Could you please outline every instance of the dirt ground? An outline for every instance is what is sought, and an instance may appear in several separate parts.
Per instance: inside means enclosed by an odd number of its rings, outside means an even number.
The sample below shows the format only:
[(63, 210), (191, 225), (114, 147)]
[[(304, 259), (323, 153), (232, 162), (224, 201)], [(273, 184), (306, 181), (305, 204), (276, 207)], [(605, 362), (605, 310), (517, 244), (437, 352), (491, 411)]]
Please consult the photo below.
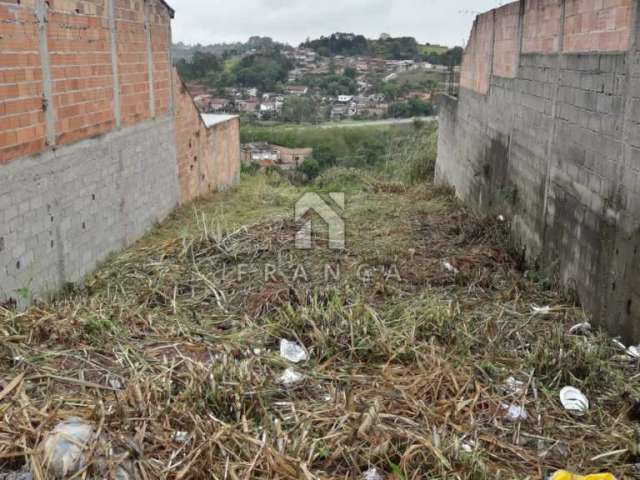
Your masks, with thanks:
[[(508, 220), (478, 218), (459, 205), (448, 192), (429, 186), (409, 188), (378, 184), (348, 191), (345, 211), (347, 250), (331, 251), (321, 228), (312, 250), (297, 250), (293, 206), (303, 191), (274, 176), (244, 177), (242, 187), (184, 208), (133, 247), (112, 257), (82, 285), (71, 285), (56, 299), (20, 312), (7, 305), (0, 309), (0, 471), (29, 470), (34, 478), (52, 478), (42, 444), (59, 421), (76, 417), (93, 426), (91, 440), (83, 444), (81, 467), (74, 478), (158, 479), (539, 479), (562, 467), (585, 474), (608, 470), (620, 478), (637, 478), (640, 383), (638, 363), (603, 334), (570, 335), (570, 326), (589, 320), (568, 294), (561, 293), (544, 273), (529, 271), (507, 245)], [(578, 388), (589, 398), (589, 410), (581, 417), (564, 410), (558, 392), (567, 384)], [(304, 359), (295, 364), (279, 354), (281, 339), (299, 344)]]

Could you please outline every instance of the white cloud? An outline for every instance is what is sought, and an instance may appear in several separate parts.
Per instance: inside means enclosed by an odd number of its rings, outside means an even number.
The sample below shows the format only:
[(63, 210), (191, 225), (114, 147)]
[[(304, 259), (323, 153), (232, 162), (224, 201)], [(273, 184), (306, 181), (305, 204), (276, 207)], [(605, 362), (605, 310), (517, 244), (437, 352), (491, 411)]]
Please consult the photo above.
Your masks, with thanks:
[(393, 35), (413, 36), (420, 41), (450, 45), (461, 45), (466, 39), (476, 14), (508, 2), (498, 0), (168, 0), (176, 10), (176, 17), (173, 24), (174, 41), (203, 44), (224, 42), (245, 41), (252, 35), (270, 36), (275, 40), (296, 44), (308, 37), (313, 38), (339, 31), (358, 33), (374, 38), (383, 32)]

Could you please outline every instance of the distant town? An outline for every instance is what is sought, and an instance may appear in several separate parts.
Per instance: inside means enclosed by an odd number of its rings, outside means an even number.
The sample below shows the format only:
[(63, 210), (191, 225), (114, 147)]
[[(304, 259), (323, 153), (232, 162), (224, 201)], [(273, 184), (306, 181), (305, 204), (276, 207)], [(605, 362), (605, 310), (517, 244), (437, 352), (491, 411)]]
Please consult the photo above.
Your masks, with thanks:
[(458, 88), (462, 49), (433, 45), (421, 45), (412, 37), (394, 38), (384, 34), (374, 41), (357, 34), (337, 33), (330, 36), (308, 41), (296, 47), (278, 43), (267, 37), (253, 37), (244, 43), (203, 46), (189, 46), (181, 43), (173, 46), (173, 52), (177, 67), (200, 111), (204, 113), (237, 113), (246, 122), (265, 122), (318, 123), (348, 119), (361, 120), (420, 117), (434, 114), (433, 95), (441, 91), (452, 91)]

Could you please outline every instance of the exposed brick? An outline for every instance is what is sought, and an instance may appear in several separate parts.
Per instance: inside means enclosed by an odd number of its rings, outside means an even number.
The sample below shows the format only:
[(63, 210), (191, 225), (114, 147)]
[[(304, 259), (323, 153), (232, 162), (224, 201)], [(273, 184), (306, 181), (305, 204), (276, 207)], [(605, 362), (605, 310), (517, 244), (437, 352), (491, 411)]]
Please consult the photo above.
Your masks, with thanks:
[(520, 12), (520, 7), (519, 3), (512, 3), (495, 10), (495, 38), (493, 60), (493, 71), (494, 75), (510, 78), (514, 78), (516, 75), (519, 52), (519, 41), (518, 32)]
[(624, 51), (628, 49), (631, 32), (632, 9), (634, 5), (633, 0), (592, 1), (580, 0), (566, 0), (566, 7), (564, 33), (564, 51), (568, 52), (619, 51)]
[(461, 86), (482, 93), (486, 93), (489, 88), (492, 60), (494, 17), (493, 11), (477, 17), (472, 30), (470, 38), (464, 53), (461, 75)]
[(523, 53), (537, 52), (544, 53), (554, 53), (559, 51), (560, 42), (561, 20), (561, 0), (526, 0), (525, 5), (523, 29)]
[(185, 203), (199, 196), (204, 195), (212, 191), (225, 189), (236, 183), (238, 179), (240, 164), (239, 137), (239, 120), (235, 118), (207, 128), (203, 122), (190, 94), (174, 70), (175, 97), (176, 127), (176, 144), (180, 193), (180, 203)]

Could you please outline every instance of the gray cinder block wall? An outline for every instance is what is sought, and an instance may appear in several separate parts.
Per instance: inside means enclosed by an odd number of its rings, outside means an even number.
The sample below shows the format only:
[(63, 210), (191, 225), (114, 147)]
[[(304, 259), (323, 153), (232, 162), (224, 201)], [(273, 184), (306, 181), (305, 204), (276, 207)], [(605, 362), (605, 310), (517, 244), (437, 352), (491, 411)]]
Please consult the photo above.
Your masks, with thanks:
[(173, 118), (168, 118), (113, 132), (94, 140), (86, 140), (64, 148), (12, 162), (0, 169), (0, 184), (3, 188), (0, 198), (0, 282), (3, 297), (21, 302), (43, 293), (54, 292), (69, 282), (79, 281), (110, 253), (123, 248), (139, 238), (174, 209), (178, 200), (177, 173)]
[[(440, 127), (436, 182), (453, 186), (458, 196), (484, 213), (506, 215), (511, 223), (514, 236), (530, 262), (558, 273), (563, 284), (574, 290), (597, 324), (630, 341), (640, 341), (640, 50), (639, 5), (637, 0), (626, 1), (632, 15), (625, 18), (630, 24), (628, 44), (623, 36), (606, 51), (580, 52), (581, 42), (572, 42), (570, 52), (562, 45), (571, 37), (560, 28), (556, 44), (548, 43), (550, 52), (528, 53), (523, 52), (523, 32), (527, 32), (525, 13), (536, 3), (523, 0), (520, 4), (515, 70), (512, 76), (499, 76), (493, 69), (488, 76), (488, 89), (461, 87), (458, 98), (446, 96), (440, 97)], [(568, 1), (557, 0), (561, 19), (560, 26), (570, 25), (565, 18)], [(496, 33), (490, 49), (495, 56)], [(474, 68), (465, 54), (468, 72)], [(584, 49), (594, 50), (592, 42)], [(496, 9), (493, 21), (501, 14)]]

